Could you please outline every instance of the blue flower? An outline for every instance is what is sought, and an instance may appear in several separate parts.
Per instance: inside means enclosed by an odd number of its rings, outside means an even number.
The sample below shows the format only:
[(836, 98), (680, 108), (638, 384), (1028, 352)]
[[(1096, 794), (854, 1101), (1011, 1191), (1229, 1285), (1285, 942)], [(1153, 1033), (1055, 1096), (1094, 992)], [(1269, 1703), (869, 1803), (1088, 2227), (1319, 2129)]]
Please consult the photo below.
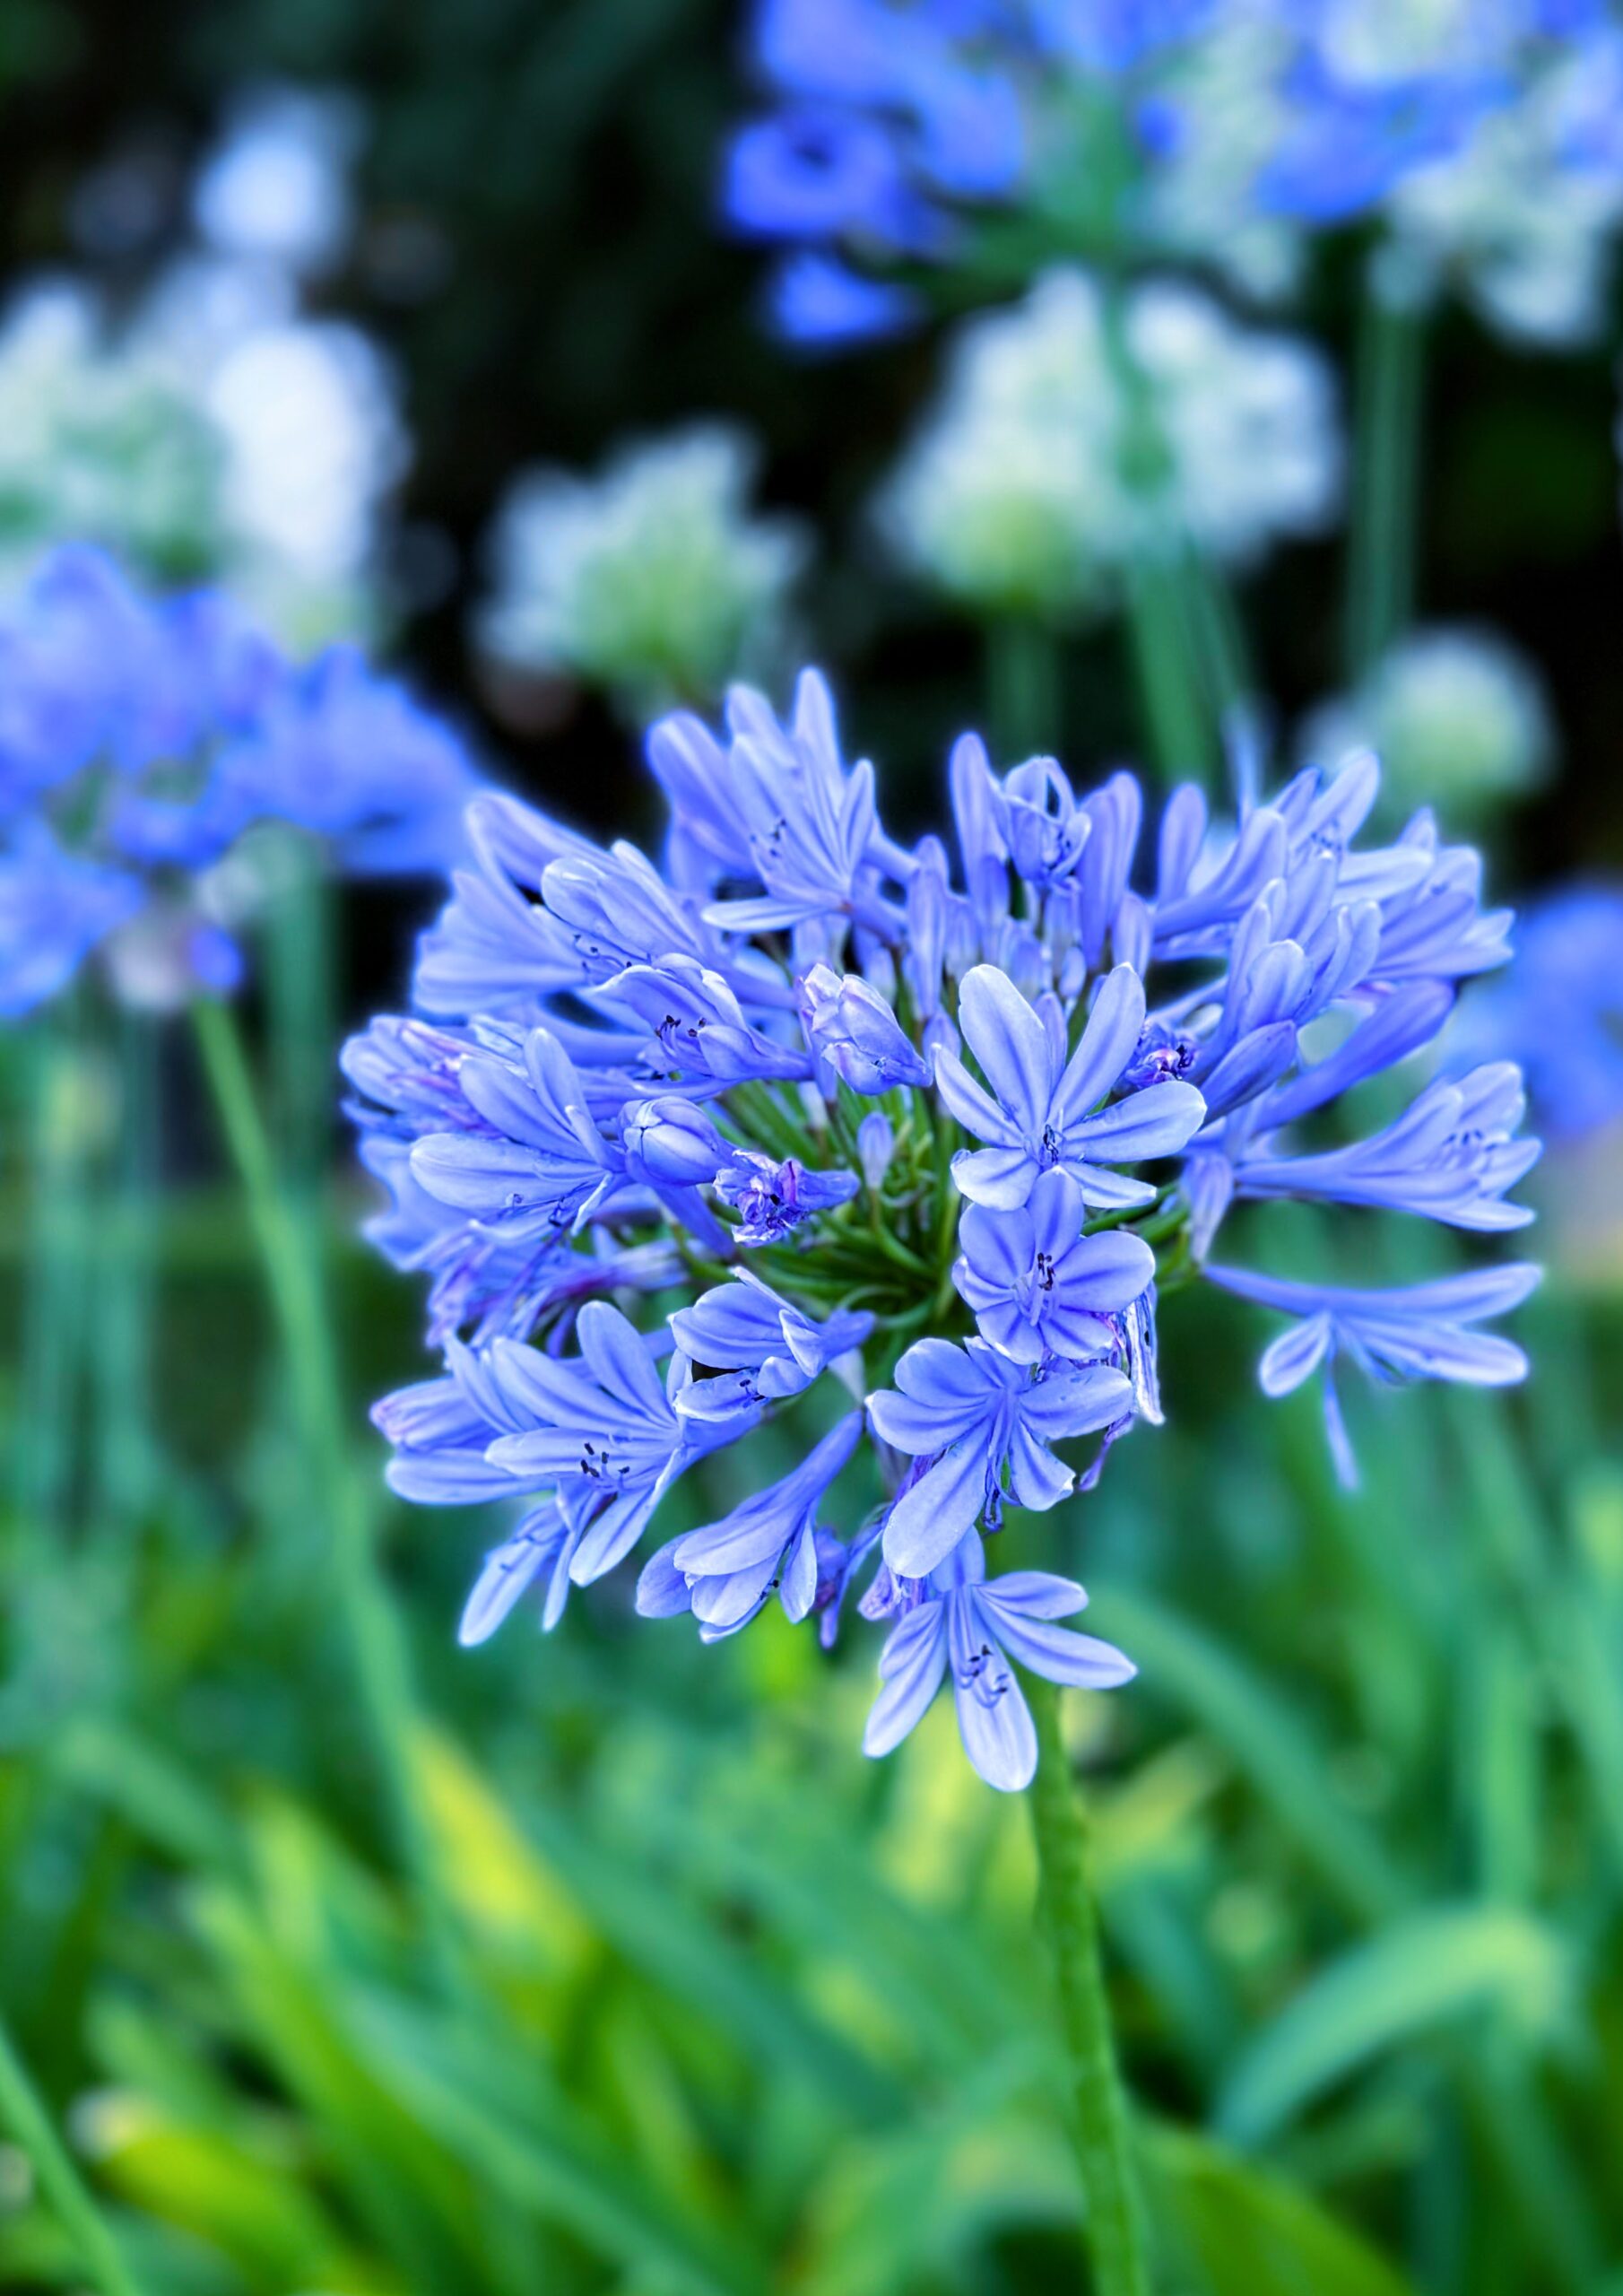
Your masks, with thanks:
[(1517, 961), (1513, 975), (1471, 994), (1447, 1040), (1448, 1065), (1452, 1072), (1483, 1057), (1513, 1059), (1524, 1069), (1536, 1115), (1548, 1132), (1571, 1140), (1623, 1116), (1623, 886), (1599, 881), (1567, 885), (1535, 901), (1517, 917)]
[(1268, 1277), (1254, 1272), (1209, 1265), (1205, 1275), (1226, 1291), (1296, 1318), (1292, 1328), (1270, 1345), (1259, 1365), (1260, 1384), (1270, 1397), (1288, 1395), (1322, 1367), (1325, 1372), (1324, 1407), (1327, 1431), (1340, 1479), (1350, 1488), (1358, 1477), (1331, 1376), (1335, 1360), (1342, 1352), (1377, 1380), (1443, 1379), (1494, 1387), (1517, 1383), (1527, 1374), (1527, 1357), (1512, 1341), (1471, 1327), (1488, 1318), (1508, 1313), (1526, 1299), (1541, 1279), (1540, 1268), (1528, 1264), (1512, 1264), (1409, 1286), (1361, 1291)]
[(854, 344), (881, 340), (906, 331), (917, 318), (921, 307), (918, 297), (896, 283), (865, 278), (828, 254), (808, 249), (785, 260), (769, 282), (767, 308), (772, 327), (785, 341), (808, 351), (836, 351)]
[(21, 601), (0, 619), (0, 865), (13, 918), (61, 906), (29, 964), (7, 963), (13, 1010), (55, 994), (115, 932), (109, 978), (126, 1001), (158, 1005), (236, 986), (240, 954), (213, 917), (195, 881), (256, 823), (278, 820), (316, 835), (336, 868), (369, 875), (443, 867), (462, 849), (461, 812), (477, 780), (463, 746), (397, 687), (379, 682), (350, 653), (298, 673), (222, 596), (206, 591), (159, 600), (145, 596), (101, 552), (72, 546), (45, 560)]
[(674, 1311), (669, 1320), (673, 1338), (696, 1368), (703, 1367), (714, 1376), (697, 1376), (678, 1395), (678, 1410), (686, 1417), (723, 1423), (763, 1404), (781, 1402), (804, 1392), (825, 1370), (855, 1354), (873, 1330), (874, 1318), (861, 1311), (839, 1311), (820, 1321), (783, 1299), (750, 1270), (740, 1268), (732, 1282), (706, 1292), (691, 1306)]
[(866, 1402), (873, 1431), (893, 1448), (924, 1463), (891, 1507), (884, 1529), (884, 1556), (893, 1574), (925, 1578), (983, 1516), (991, 1529), (999, 1525), (1004, 1492), (1015, 1507), (1046, 1512), (1071, 1492), (1076, 1478), (1049, 1447), (1102, 1429), (1131, 1413), (1131, 1390), (1122, 1372), (1102, 1364), (1058, 1365), (1038, 1376), (976, 1337), (959, 1344), (928, 1337), (913, 1344), (897, 1364), (895, 1388), (871, 1394)]
[(491, 1354), (504, 1394), (523, 1423), (490, 1442), (488, 1459), (529, 1488), (547, 1480), (560, 1486), (586, 1485), (595, 1510), (568, 1566), (574, 1583), (586, 1585), (613, 1568), (637, 1543), (659, 1501), (696, 1457), (745, 1431), (742, 1419), (720, 1426), (679, 1415), (675, 1403), (690, 1372), (684, 1357), (673, 1355), (667, 1380), (661, 1381), (647, 1341), (618, 1309), (599, 1300), (582, 1307), (577, 1324), (580, 1352), (577, 1360), (556, 1360), (508, 1341), (496, 1341)]
[(1124, 1231), (1085, 1235), (1086, 1205), (1082, 1190), (1068, 1173), (1053, 1169), (1038, 1176), (1027, 1205), (1011, 1213), (972, 1205), (960, 1222), (961, 1255), (952, 1272), (956, 1288), (975, 1314), (979, 1335), (1016, 1362), (1037, 1364), (1048, 1355), (1086, 1360), (1107, 1353), (1115, 1342), (1108, 1317), (1118, 1316), (1145, 1292), (1155, 1277), (1154, 1254), (1140, 1238)]
[(343, 645), (330, 650), (298, 675), (282, 681), (250, 732), (227, 760), (230, 775), (253, 813), (290, 821), (329, 840), (342, 868), (362, 877), (412, 875), (444, 871), (460, 861), (465, 850), (464, 811), (481, 784), (466, 747), (447, 724), (422, 707), (403, 684), (377, 676), (356, 648)]
[(472, 1051), (461, 1060), (456, 1074), (462, 1096), (482, 1124), (476, 1128), (424, 1134), (411, 1152), (415, 1179), (437, 1200), (483, 1221), (563, 1231), (582, 1223), (624, 1184), (624, 1171), (587, 1116), (580, 1078), (561, 1047), (546, 1030), (535, 1029), (524, 1042), (521, 1062)]
[(30, 822), (0, 854), (0, 1018), (15, 1018), (50, 1000), (70, 982), (86, 956), (140, 909), (143, 895), (139, 881), (126, 871), (65, 853), (43, 824)]
[(1105, 1106), (1134, 1054), (1145, 1019), (1143, 987), (1131, 967), (1119, 966), (1107, 977), (1073, 1053), (1067, 1057), (1063, 1031), (1038, 1014), (1002, 971), (983, 964), (966, 975), (959, 990), (959, 1026), (992, 1090), (976, 1083), (956, 1055), (943, 1048), (935, 1057), (936, 1086), (950, 1112), (987, 1147), (957, 1154), (952, 1170), (959, 1191), (973, 1202), (1007, 1212), (1024, 1205), (1040, 1172), (1058, 1167), (1071, 1174), (1089, 1206), (1133, 1207), (1152, 1201), (1155, 1188), (1106, 1169), (1111, 1164), (1167, 1156), (1185, 1147), (1204, 1118), (1204, 1102), (1194, 1088), (1176, 1081), (1158, 1083)]
[(858, 975), (838, 976), (828, 965), (812, 966), (802, 981), (801, 1013), (806, 1037), (813, 1051), (852, 1091), (869, 1096), (899, 1086), (926, 1083), (929, 1073), (922, 1057), (905, 1034), (890, 1004)]
[(849, 1460), (863, 1430), (862, 1413), (847, 1413), (791, 1474), (742, 1502), (723, 1519), (677, 1537), (650, 1559), (638, 1582), (638, 1609), (647, 1616), (668, 1616), (690, 1608), (707, 1642), (736, 1632), (757, 1614), (775, 1590), (790, 1622), (798, 1622), (811, 1613), (829, 1575), (820, 1554), (816, 1516), (829, 1488)]
[(777, 1160), (753, 1150), (734, 1150), (726, 1169), (716, 1176), (716, 1196), (740, 1214), (737, 1239), (742, 1245), (767, 1245), (780, 1241), (803, 1222), (853, 1198), (858, 1191), (858, 1177), (849, 1170), (826, 1171), (809, 1169), (796, 1157)]
[(1235, 1165), (1237, 1193), (1251, 1197), (1283, 1196), (1384, 1206), (1435, 1219), (1448, 1225), (1485, 1232), (1524, 1226), (1534, 1215), (1530, 1209), (1503, 1202), (1504, 1193), (1527, 1173), (1541, 1151), (1539, 1141), (1515, 1136), (1525, 1107), (1520, 1072), (1509, 1063), (1480, 1066), (1457, 1083), (1439, 1079), (1422, 1092), (1402, 1117), (1374, 1136), (1347, 1147), (1315, 1154), (1280, 1155), (1266, 1151), (1243, 1155)]
[(981, 1543), (967, 1537), (903, 1606), (880, 1657), (881, 1691), (868, 1718), (864, 1751), (874, 1758), (890, 1752), (923, 1718), (950, 1668), (960, 1734), (969, 1761), (986, 1783), (1002, 1791), (1021, 1791), (1034, 1775), (1037, 1750), (1030, 1714), (1009, 1657), (1046, 1681), (1084, 1688), (1114, 1688), (1134, 1677), (1133, 1664), (1111, 1645), (1051, 1622), (1084, 1609), (1088, 1596), (1076, 1583), (1046, 1573), (1019, 1570), (987, 1580)]

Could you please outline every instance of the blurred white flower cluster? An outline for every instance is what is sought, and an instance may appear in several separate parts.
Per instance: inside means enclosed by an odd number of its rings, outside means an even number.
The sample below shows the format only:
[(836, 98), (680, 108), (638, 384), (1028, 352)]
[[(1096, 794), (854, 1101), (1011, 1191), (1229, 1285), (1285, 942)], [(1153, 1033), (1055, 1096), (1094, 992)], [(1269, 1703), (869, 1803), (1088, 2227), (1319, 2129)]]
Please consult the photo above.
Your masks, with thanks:
[(877, 503), (880, 528), (898, 560), (924, 581), (976, 611), (1025, 613), (1062, 619), (1110, 600), (1130, 563), (1191, 541), (1217, 559), (1243, 567), (1280, 536), (1316, 531), (1332, 517), (1340, 493), (1341, 457), (1332, 380), (1326, 362), (1305, 343), (1239, 326), (1211, 298), (1190, 286), (1156, 281), (1125, 293), (1116, 315), (1092, 276), (1066, 267), (1046, 274), (1022, 304), (969, 321), (959, 334), (942, 396)]
[(273, 89), (247, 100), (201, 169), (192, 196), (196, 243), (164, 267), (134, 307), (118, 311), (85, 279), (53, 276), (23, 289), (0, 328), (0, 587), (15, 588), (46, 547), (63, 539), (96, 541), (157, 579), (226, 577), (251, 608), (295, 647), (376, 628), (380, 531), (410, 452), (394, 377), (380, 351), (359, 327), (305, 311), (305, 283), (340, 259), (351, 226), (347, 170), (358, 134), (353, 111), (340, 99)]
[(1449, 818), (1480, 817), (1535, 788), (1552, 763), (1556, 736), (1543, 688), (1533, 666), (1504, 639), (1491, 631), (1466, 625), (1439, 625), (1414, 632), (1386, 654), (1357, 692), (1325, 704), (1312, 715), (1302, 731), (1303, 758), (1328, 765), (1352, 749), (1373, 748), (1384, 761), (1384, 794), (1390, 806), (1403, 813), (1420, 804), (1434, 804)]
[(1623, 85), (1601, 86), (1594, 60), (1587, 48), (1553, 61), (1513, 103), (1488, 109), (1460, 149), (1402, 176), (1385, 202), (1396, 247), (1410, 261), (1418, 284), (1435, 291), (1450, 283), (1488, 325), (1510, 337), (1550, 346), (1581, 345), (1595, 338), (1608, 317), (1616, 231), (1623, 222), (1623, 171), (1616, 147)]
[(758, 459), (751, 440), (732, 426), (707, 422), (622, 448), (595, 481), (542, 466), (519, 475), (498, 512), (490, 544), (491, 593), (475, 617), (475, 648), (497, 671), (546, 680), (562, 676), (603, 689), (632, 714), (681, 700), (713, 700), (734, 676), (760, 677), (775, 665), (783, 646), (789, 592), (808, 555), (805, 535), (794, 520), (752, 516), (749, 502)]

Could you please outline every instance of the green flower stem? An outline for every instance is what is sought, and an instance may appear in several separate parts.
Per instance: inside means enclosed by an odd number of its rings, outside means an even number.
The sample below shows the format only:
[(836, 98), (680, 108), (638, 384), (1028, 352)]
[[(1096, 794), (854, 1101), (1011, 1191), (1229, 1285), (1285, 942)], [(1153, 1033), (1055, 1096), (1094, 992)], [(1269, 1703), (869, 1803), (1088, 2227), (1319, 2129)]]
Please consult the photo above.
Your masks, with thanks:
[(1415, 600), (1419, 484), (1425, 339), (1425, 316), (1416, 291), (1373, 263), (1366, 284), (1357, 362), (1353, 491), (1348, 565), (1346, 645), (1348, 677), (1355, 684), (1367, 676), (1412, 617)]
[(1085, 2193), (1087, 2236), (1097, 2296), (1147, 2296), (1150, 2288), (1126, 2106), (1118, 2074), (1100, 1955), (1098, 1918), (1089, 1883), (1087, 1825), (1062, 1735), (1058, 1690), (1048, 1683), (1027, 1677), (1026, 1687), (1037, 1733), (1039, 1762), (1028, 1797), (1039, 1866), (1039, 1912), (1054, 1956), (1061, 2013), (1061, 2031), (1070, 2082), (1072, 2130)]
[(985, 628), (987, 711), (995, 750), (1003, 761), (1057, 750), (1063, 740), (1062, 654), (1055, 631), (1034, 614), (1009, 613), (994, 617)]
[(313, 841), (291, 832), (282, 848), (286, 877), (266, 915), (265, 977), (273, 1114), (285, 1175), (302, 1195), (317, 1191), (326, 1167), (334, 1099), (332, 1051), (337, 1032), (334, 1017), (335, 917), (333, 890)]
[(341, 1385), (324, 1291), (318, 1223), (313, 1208), (297, 1204), (280, 1181), (234, 1015), (224, 1003), (202, 999), (192, 1007), (196, 1035), (225, 1139), (243, 1187), (282, 1344), (294, 1423), (312, 1486), (326, 1512), (335, 1587), (351, 1647), (357, 1693), (372, 1736), (374, 1759), (390, 1800), (399, 1848), (419, 1891), (424, 1913), (448, 1952), (439, 1886), (409, 1763), (415, 1726), (406, 1657), (397, 1623), (377, 1569), (366, 1500), (348, 1454)]
[(48, 1542), (60, 1524), (76, 1446), (75, 1431), (85, 1338), (89, 1096), (77, 1000), (70, 1000), (47, 1019), (33, 1047), (32, 1194), (17, 1464), (18, 1509), (26, 1535)]
[(142, 2296), (141, 2286), (126, 2264), (113, 2235), (57, 2133), (4, 2024), (0, 2020), (0, 2119), (30, 2161), (41, 2188), (77, 2251), (79, 2262), (102, 2296)]
[(93, 1337), (97, 1416), (97, 1521), (101, 1527), (118, 1535), (140, 1518), (152, 1488), (152, 1237), (157, 1223), (158, 1126), (157, 1031), (151, 1016), (126, 1012), (119, 1015), (117, 1051), (118, 1099), (116, 1147), (97, 1225), (97, 1308)]
[(1195, 656), (1177, 570), (1170, 561), (1146, 552), (1136, 559), (1128, 572), (1126, 604), (1129, 646), (1148, 743), (1162, 779), (1167, 785), (1190, 777), (1211, 787), (1216, 772), (1211, 715), (1202, 698)]

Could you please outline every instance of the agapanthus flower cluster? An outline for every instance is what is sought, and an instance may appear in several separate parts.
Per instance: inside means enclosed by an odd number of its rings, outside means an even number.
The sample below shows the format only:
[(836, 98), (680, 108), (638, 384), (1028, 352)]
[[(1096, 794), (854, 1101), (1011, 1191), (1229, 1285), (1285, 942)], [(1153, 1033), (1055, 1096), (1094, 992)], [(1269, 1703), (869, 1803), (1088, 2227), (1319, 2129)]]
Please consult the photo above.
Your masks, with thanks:
[(879, 500), (879, 527), (896, 557), (919, 578), (977, 612), (1030, 612), (1060, 621), (1113, 599), (1133, 562), (1192, 544), (1221, 562), (1248, 565), (1280, 538), (1317, 531), (1334, 515), (1342, 461), (1331, 370), (1308, 344), (1241, 326), (1202, 291), (1167, 280), (1128, 290), (1115, 317), (1105, 289), (1089, 274), (1061, 267), (1044, 274), (1022, 303), (966, 321), (955, 344), (944, 390)]
[(1508, 914), (1482, 909), (1477, 857), (1445, 844), (1425, 813), (1385, 847), (1357, 843), (1378, 790), (1373, 757), (1300, 776), (1237, 822), (1213, 821), (1198, 788), (1178, 788), (1152, 832), (1130, 772), (1081, 795), (1053, 757), (998, 770), (973, 733), (951, 750), (949, 835), (900, 843), (879, 818), (873, 765), (845, 760), (827, 684), (805, 672), (785, 724), (756, 691), (734, 689), (720, 731), (687, 714), (655, 725), (647, 756), (670, 812), (663, 867), (625, 841), (604, 848), (506, 796), (471, 807), (473, 860), (420, 951), (412, 1016), (379, 1019), (345, 1051), (365, 1159), (391, 1193), (373, 1237), (395, 1264), (426, 1271), (443, 1374), (378, 1405), (395, 1490), (423, 1503), (524, 1500), (478, 1580), (462, 1631), (477, 1642), (528, 1595), (551, 1625), (568, 1595), (629, 1557), (689, 1469), (777, 1420), (799, 1431), (800, 1463), (775, 1478), (733, 1470), (742, 1502), (654, 1546), (637, 1582), (643, 1613), (691, 1615), (706, 1640), (736, 1632), (773, 1600), (829, 1639), (861, 1573), (860, 1614), (887, 1627), (868, 1750), (894, 1746), (950, 1674), (969, 1757), (994, 1786), (1020, 1787), (1033, 1770), (1032, 1726), (1011, 1662), (1061, 1683), (1118, 1683), (1130, 1663), (1068, 1626), (1082, 1591), (1041, 1570), (989, 1574), (989, 1545), (1011, 1509), (1046, 1512), (1093, 1483), (1112, 1444), (1161, 1416), (1157, 1304), (1202, 1273), (1290, 1320), (1263, 1361), (1271, 1393), (1321, 1373), (1339, 1447), (1332, 1366), (1349, 1357), (1378, 1377), (1504, 1380), (1523, 1368), (1512, 1344), (1475, 1328), (1527, 1290), (1532, 1271), (1511, 1267), (1380, 1292), (1280, 1281), (1209, 1262), (1234, 1206), (1280, 1200), (1393, 1210), (1489, 1234), (1523, 1222), (1507, 1193), (1532, 1161), (1515, 1067), (1494, 1063), (1367, 1117), (1347, 1097), (1433, 1040), (1462, 981), (1506, 958)]
[(71, 546), (44, 562), (20, 604), (0, 618), (0, 1014), (15, 1016), (56, 995), (95, 950), (105, 952), (116, 988), (130, 1001), (159, 1006), (235, 986), (242, 961), (230, 926), (229, 864), (260, 825), (280, 822), (320, 840), (334, 868), (354, 875), (438, 874), (463, 851), (463, 811), (480, 779), (459, 737), (344, 646), (297, 666), (217, 591), (149, 597), (98, 551)]
[[(1194, 259), (1255, 294), (1293, 283), (1302, 229), (1339, 222), (1418, 187), (1393, 218), (1441, 258), (1473, 265), (1485, 299), (1538, 320), (1540, 256), (1571, 274), (1570, 239), (1592, 239), (1609, 220), (1619, 47), (1602, 6), (1518, 0), (1487, 8), (1471, 0), (1419, 8), (1410, 0), (1257, 0), (1242, 8), (1194, 0), (1149, 7), (1098, 0), (757, 0), (751, 63), (770, 108), (736, 131), (727, 157), (724, 202), (736, 229), (788, 249), (772, 288), (776, 321), (788, 336), (821, 344), (860, 339), (905, 326), (937, 291), (949, 305), (998, 295), (1058, 256), (1127, 264)], [(1505, 184), (1549, 195), (1542, 214), (1511, 215)]]
[(1549, 702), (1536, 668), (1500, 634), (1484, 627), (1444, 624), (1422, 628), (1401, 639), (1379, 661), (1356, 691), (1314, 711), (1304, 732), (1305, 753), (1322, 758), (1367, 745), (1382, 759), (1386, 804), (1428, 796), (1456, 818), (1477, 818), (1524, 796), (1538, 786), (1552, 763), (1556, 743)]
[(493, 590), (475, 622), (475, 642), (491, 665), (528, 676), (567, 677), (605, 689), (639, 718), (675, 700), (706, 700), (719, 695), (732, 677), (768, 671), (782, 644), (789, 593), (807, 555), (807, 541), (796, 521), (751, 513), (749, 500), (758, 458), (748, 435), (727, 424), (704, 423), (621, 449), (595, 483), (552, 468), (530, 471), (515, 481), (498, 515), (492, 544)]

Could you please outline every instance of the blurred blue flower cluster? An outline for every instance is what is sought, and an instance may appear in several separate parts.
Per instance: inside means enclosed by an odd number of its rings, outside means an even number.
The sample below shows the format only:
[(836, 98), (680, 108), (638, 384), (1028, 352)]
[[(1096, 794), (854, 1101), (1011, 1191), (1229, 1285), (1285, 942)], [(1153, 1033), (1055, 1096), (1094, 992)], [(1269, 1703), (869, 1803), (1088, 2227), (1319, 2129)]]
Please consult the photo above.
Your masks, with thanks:
[(134, 1001), (163, 1004), (234, 987), (242, 965), (218, 867), (256, 825), (279, 822), (322, 839), (335, 868), (352, 874), (430, 873), (448, 865), (461, 850), (463, 809), (479, 780), (459, 738), (347, 647), (295, 666), (218, 591), (156, 598), (136, 590), (113, 561), (91, 547), (67, 546), (47, 559), (19, 604), (0, 620), (0, 1014), (17, 1016), (59, 992), (94, 949), (107, 949), (117, 987)]
[(1507, 312), (1527, 311), (1523, 242), (1553, 210), (1586, 245), (1617, 220), (1623, 167), (1616, 123), (1623, 52), (1605, 10), (1589, 0), (1460, 0), (1426, 10), (1390, 0), (1254, 0), (1243, 8), (1193, 0), (1136, 7), (1103, 0), (757, 0), (750, 56), (768, 108), (737, 129), (725, 161), (724, 205), (737, 230), (787, 249), (770, 291), (775, 323), (791, 339), (831, 345), (898, 331), (924, 312), (933, 276), (949, 308), (1002, 294), (1057, 257), (1124, 263), (1193, 260), (1256, 294), (1280, 293), (1295, 282), (1301, 232), (1366, 213), (1425, 179), (1419, 197), (1391, 220), (1410, 226), (1428, 258), (1497, 268)]
[[(736, 1631), (773, 1598), (831, 1637), (854, 1574), (876, 1556), (860, 1611), (890, 1625), (868, 1749), (894, 1746), (950, 1671), (968, 1752), (990, 1783), (1019, 1788), (1033, 1773), (1033, 1728), (1009, 1657), (1061, 1683), (1117, 1683), (1131, 1670), (1120, 1655), (1056, 1623), (1081, 1606), (1081, 1588), (1041, 1573), (985, 1579), (983, 1547), (1008, 1506), (1046, 1511), (1096, 1477), (1106, 1449), (1139, 1421), (1159, 1422), (1156, 1299), (1200, 1274), (1233, 1205), (1277, 1200), (1385, 1208), (1488, 1234), (1529, 1218), (1507, 1196), (1539, 1152), (1521, 1134), (1521, 1077), (1505, 1062), (1428, 1084), (1374, 1130), (1353, 1109), (1324, 1144), (1347, 1096), (1433, 1042), (1463, 980), (1505, 960), (1510, 915), (1481, 907), (1478, 856), (1444, 844), (1424, 812), (1386, 846), (1358, 845), (1380, 777), (1367, 752), (1221, 822), (1193, 785), (1176, 790), (1147, 841), (1141, 786), (1124, 770), (1082, 795), (1048, 756), (997, 774), (978, 735), (961, 736), (949, 762), (952, 839), (898, 843), (879, 819), (872, 764), (846, 761), (826, 683), (805, 672), (786, 724), (756, 691), (734, 687), (722, 730), (682, 713), (653, 726), (647, 757), (670, 807), (664, 868), (624, 841), (604, 849), (506, 796), (470, 807), (473, 861), (420, 951), (413, 1018), (380, 1018), (345, 1051), (366, 1160), (392, 1194), (373, 1237), (395, 1264), (427, 1271), (445, 1374), (378, 1405), (398, 1492), (429, 1504), (528, 1497), (529, 1511), (488, 1560), (463, 1625), (480, 1640), (533, 1588), (551, 1624), (568, 1595), (622, 1561), (688, 1467), (794, 1407), (809, 1438), (801, 1465), (652, 1555), (638, 1588), (646, 1614), (691, 1613), (707, 1640)], [(1293, 1318), (1262, 1368), (1271, 1394), (1324, 1370), (1332, 1439), (1350, 1469), (1330, 1370), (1343, 1354), (1381, 1378), (1518, 1378), (1520, 1351), (1473, 1327), (1525, 1294), (1533, 1272), (1511, 1268), (1376, 1293), (1211, 1271), (1219, 1283)], [(866, 1443), (868, 1500), (846, 1535), (823, 1519), (829, 1495)], [(1101, 1450), (1081, 1481), (1057, 1448), (1098, 1433)], [(623, 1312), (638, 1294), (654, 1298), (651, 1331)]]

